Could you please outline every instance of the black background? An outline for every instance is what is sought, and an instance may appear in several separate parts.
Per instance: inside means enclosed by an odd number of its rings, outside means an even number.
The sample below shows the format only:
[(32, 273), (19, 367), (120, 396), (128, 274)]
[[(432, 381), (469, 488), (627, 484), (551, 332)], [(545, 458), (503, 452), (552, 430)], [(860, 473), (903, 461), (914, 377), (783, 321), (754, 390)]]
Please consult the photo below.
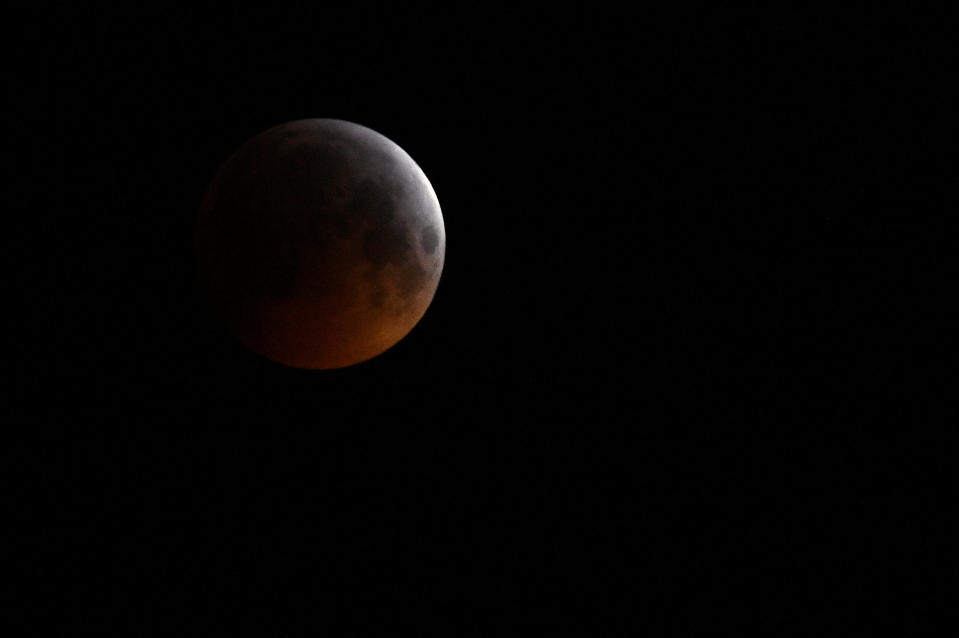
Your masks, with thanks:
[[(934, 453), (944, 446), (947, 336), (935, 329), (954, 198), (935, 150), (946, 84), (935, 68), (946, 49), (910, 15), (804, 16), (763, 11), (619, 15), (585, 7), (545, 11), (331, 9), (317, 5), (299, 9), (48, 13), (11, 23), (20, 33), (8, 136), (20, 145), (8, 273), (12, 295), (13, 430), (30, 435), (9, 448), (10, 515), (27, 532), (11, 547), (29, 559), (18, 605), (28, 624), (53, 620), (63, 633), (266, 635), (493, 635), (517, 627), (607, 634), (620, 621), (666, 634), (730, 627), (788, 633), (802, 622), (853, 630), (867, 617), (904, 632), (926, 627), (945, 594), (935, 585), (941, 559), (930, 539), (941, 533), (946, 465)], [(191, 241), (199, 200), (217, 168), (242, 142), (275, 124), (308, 117), (338, 117), (371, 127), (404, 147), (430, 178), (443, 208), (448, 241), (445, 272), (432, 306), (410, 335), (384, 355), (347, 370), (310, 372), (285, 368), (243, 350), (206, 317), (194, 288)]]

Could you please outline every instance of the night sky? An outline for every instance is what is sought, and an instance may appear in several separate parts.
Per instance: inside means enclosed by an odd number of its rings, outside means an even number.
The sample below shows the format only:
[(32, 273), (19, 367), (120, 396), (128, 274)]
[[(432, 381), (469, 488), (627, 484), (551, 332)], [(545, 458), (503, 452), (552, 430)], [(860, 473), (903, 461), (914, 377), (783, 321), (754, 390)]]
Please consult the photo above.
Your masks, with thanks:
[[(18, 148), (7, 273), (12, 414), (5, 464), (8, 512), (23, 532), (12, 547), (28, 559), (16, 608), (29, 628), (52, 621), (63, 635), (497, 636), (522, 628), (608, 637), (620, 622), (667, 636), (728, 627), (784, 635), (802, 623), (851, 631), (867, 616), (906, 636), (925, 628), (946, 594), (934, 584), (943, 560), (928, 539), (941, 532), (945, 500), (945, 398), (956, 377), (938, 373), (954, 334), (937, 331), (954, 194), (938, 153), (945, 84), (936, 67), (946, 48), (907, 15), (809, 16), (751, 13), (603, 14), (588, 5), (564, 11), (363, 9), (331, 11), (317, 3), (295, 11), (42, 13), (10, 23), (24, 37), (15, 64), (7, 136)], [(273, 125), (314, 116), (346, 119), (374, 129), (398, 143), (421, 166), (439, 196), (447, 232), (446, 266), (433, 305), (408, 337), (381, 356), (349, 369), (313, 372), (286, 368), (243, 349), (206, 315), (194, 284), (192, 232), (203, 192), (222, 162), (244, 141)]]

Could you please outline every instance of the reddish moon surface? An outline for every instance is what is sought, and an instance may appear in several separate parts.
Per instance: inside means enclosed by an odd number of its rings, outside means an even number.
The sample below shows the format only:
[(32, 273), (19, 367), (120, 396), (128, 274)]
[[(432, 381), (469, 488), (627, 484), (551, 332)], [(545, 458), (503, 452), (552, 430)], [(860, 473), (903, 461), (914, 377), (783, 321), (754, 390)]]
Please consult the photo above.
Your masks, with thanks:
[(330, 369), (353, 365), (379, 355), (402, 339), (422, 319), (437, 289), (445, 258), (445, 228), (437, 196), (422, 170), (398, 145), (371, 129), (342, 120), (305, 119), (276, 126), (248, 140), (224, 163), (208, 187), (196, 225), (196, 254), (199, 282), (215, 314), (241, 343), (269, 359), (295, 368)]

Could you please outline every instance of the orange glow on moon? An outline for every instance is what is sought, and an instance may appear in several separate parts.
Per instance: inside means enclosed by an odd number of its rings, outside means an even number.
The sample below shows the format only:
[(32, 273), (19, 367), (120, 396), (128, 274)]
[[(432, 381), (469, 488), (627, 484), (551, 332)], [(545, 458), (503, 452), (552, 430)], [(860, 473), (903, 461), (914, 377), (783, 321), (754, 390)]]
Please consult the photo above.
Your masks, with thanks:
[(214, 312), (239, 341), (257, 353), (288, 366), (310, 369), (341, 368), (373, 358), (401, 340), (422, 319), (436, 292), (445, 259), (445, 229), (438, 199), (424, 173), (400, 147), (369, 128), (340, 120), (314, 119), (291, 122), (268, 130), (248, 141), (223, 164), (207, 190), (196, 226), (196, 253), (199, 279)]

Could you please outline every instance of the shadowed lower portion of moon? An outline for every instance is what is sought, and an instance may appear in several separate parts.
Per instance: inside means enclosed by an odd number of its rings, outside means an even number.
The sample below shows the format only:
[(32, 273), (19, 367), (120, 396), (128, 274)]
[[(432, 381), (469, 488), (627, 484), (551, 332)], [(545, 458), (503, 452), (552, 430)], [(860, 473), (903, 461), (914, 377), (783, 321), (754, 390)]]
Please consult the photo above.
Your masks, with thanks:
[(224, 163), (211, 183), (202, 204), (196, 228), (196, 253), (199, 282), (214, 311), (236, 338), (255, 352), (288, 366), (310, 369), (340, 368), (364, 361), (385, 351), (407, 335), (425, 313), (436, 292), (445, 259), (445, 230), (438, 200), (424, 173), (399, 146), (373, 130), (341, 120), (312, 119), (292, 122), (269, 129), (248, 141)]

